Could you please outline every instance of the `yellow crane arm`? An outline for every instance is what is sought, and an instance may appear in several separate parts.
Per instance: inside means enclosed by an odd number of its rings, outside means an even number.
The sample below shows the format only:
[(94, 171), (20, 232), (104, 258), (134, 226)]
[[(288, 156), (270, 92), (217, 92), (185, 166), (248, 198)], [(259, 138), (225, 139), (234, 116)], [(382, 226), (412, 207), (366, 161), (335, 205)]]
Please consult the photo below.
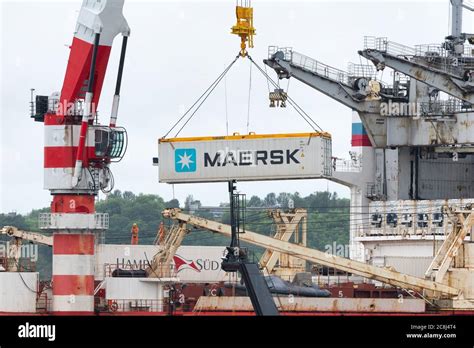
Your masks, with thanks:
[(46, 236), (42, 234), (34, 232), (24, 231), (12, 226), (5, 226), (0, 230), (0, 234), (8, 235), (13, 238), (17, 238), (45, 245), (52, 246), (53, 244), (53, 236)]
[[(440, 295), (443, 294), (453, 297), (461, 295), (461, 291), (453, 287), (440, 283), (416, 277), (391, 270), (340, 257), (309, 248), (307, 247), (276, 239), (246, 230), (245, 233), (240, 233), (239, 238), (241, 241), (291, 255), (314, 263), (331, 267), (395, 286), (420, 292), (424, 290), (432, 291)], [(223, 234), (230, 237), (231, 235), (231, 226), (203, 218), (183, 213), (178, 209), (169, 209), (162, 212), (164, 218), (168, 218), (200, 228)]]

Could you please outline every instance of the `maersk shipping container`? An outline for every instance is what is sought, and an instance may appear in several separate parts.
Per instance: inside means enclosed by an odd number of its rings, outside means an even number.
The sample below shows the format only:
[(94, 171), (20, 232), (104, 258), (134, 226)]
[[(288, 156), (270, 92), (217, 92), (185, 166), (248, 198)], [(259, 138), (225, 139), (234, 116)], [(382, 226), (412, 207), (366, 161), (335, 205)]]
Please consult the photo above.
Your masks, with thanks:
[(327, 133), (296, 133), (298, 134), (236, 135), (230, 136), (159, 139), (159, 182), (170, 183), (219, 182), (232, 180), (243, 181), (250, 181), (323, 178), (331, 175), (331, 136)]

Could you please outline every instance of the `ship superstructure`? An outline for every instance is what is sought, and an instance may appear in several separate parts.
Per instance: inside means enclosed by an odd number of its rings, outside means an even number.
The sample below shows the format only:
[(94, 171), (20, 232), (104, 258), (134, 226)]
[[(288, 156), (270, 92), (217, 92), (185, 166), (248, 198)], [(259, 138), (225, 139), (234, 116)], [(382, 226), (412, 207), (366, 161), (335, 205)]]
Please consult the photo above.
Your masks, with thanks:
[[(385, 38), (365, 37), (363, 50), (358, 53), (369, 60), (367, 65), (350, 63), (347, 71), (340, 70), (299, 53), (291, 48), (269, 47), (269, 57), (264, 62), (275, 70), (280, 78), (294, 78), (319, 91), (353, 110), (351, 159), (345, 161), (334, 158), (333, 180), (351, 188), (351, 221), (350, 226), (351, 258), (385, 267), (392, 267), (402, 272), (418, 276), (429, 276), (428, 267), (455, 224), (446, 209), (470, 209), (474, 195), (474, 158), (473, 153), (474, 135), (472, 131), (474, 84), (473, 34), (462, 33), (462, 9), (474, 10), (462, 1), (452, 0), (451, 34), (440, 45), (421, 45), (410, 47), (392, 42)], [(393, 79), (388, 83), (379, 79), (378, 71), (391, 67)], [(465, 236), (465, 242), (472, 241), (472, 236)]]

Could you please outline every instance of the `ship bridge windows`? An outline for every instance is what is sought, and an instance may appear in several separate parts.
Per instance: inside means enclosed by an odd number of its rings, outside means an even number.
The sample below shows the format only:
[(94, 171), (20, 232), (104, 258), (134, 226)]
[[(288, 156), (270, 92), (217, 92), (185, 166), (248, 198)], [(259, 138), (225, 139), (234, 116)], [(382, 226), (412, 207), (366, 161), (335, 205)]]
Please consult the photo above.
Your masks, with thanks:
[(400, 224), (404, 226), (405, 227), (411, 228), (413, 224), (413, 219), (412, 214), (406, 213), (402, 214), (401, 213), (401, 217)]
[(395, 213), (388, 213), (386, 216), (386, 222), (388, 226), (393, 228), (397, 227), (398, 221), (398, 215)]
[(432, 214), (432, 225), (435, 227), (443, 227), (444, 217), (443, 213), (439, 212)]
[(421, 213), (417, 214), (417, 226), (420, 228), (424, 228), (428, 227), (429, 220), (428, 218), (428, 214), (424, 213)]
[(382, 214), (378, 213), (375, 213), (371, 215), (371, 226), (375, 228), (381, 228), (382, 226), (382, 220), (383, 222)]

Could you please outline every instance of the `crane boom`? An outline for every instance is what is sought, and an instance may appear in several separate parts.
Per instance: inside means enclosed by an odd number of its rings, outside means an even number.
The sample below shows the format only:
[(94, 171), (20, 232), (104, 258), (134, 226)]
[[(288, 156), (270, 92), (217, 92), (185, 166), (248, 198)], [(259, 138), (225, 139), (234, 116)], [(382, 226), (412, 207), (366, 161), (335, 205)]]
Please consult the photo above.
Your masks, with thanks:
[(12, 262), (7, 261), (5, 269), (9, 272), (18, 272), (20, 268), (21, 248), (24, 240), (45, 245), (52, 246), (53, 244), (53, 236), (46, 236), (39, 233), (20, 230), (18, 228), (10, 226), (6, 226), (0, 229), (0, 235), (7, 235), (13, 238), (13, 243), (9, 243), (9, 248), (7, 260), (11, 260)]
[(53, 244), (53, 236), (46, 236), (42, 234), (34, 232), (26, 231), (21, 230), (15, 227), (9, 226), (5, 226), (0, 230), (0, 234), (4, 234), (14, 238), (17, 238), (45, 245), (52, 246)]
[(359, 55), (371, 61), (379, 70), (383, 70), (387, 66), (391, 68), (448, 94), (472, 104), (474, 101), (474, 82), (470, 80), (470, 73), (467, 69), (464, 76), (451, 71), (447, 71), (435, 66), (430, 66), (421, 59), (415, 60), (416, 59), (409, 60), (404, 56), (399, 56), (388, 51), (388, 49), (368, 49), (370, 48), (359, 51)]
[[(395, 286), (420, 292), (427, 290), (434, 292), (440, 295), (443, 294), (453, 297), (461, 295), (461, 291), (451, 286), (401, 273), (396, 271), (378, 267), (333, 255), (292, 243), (279, 240), (246, 230), (245, 233), (241, 233), (239, 237), (242, 241), (280, 252), (290, 254), (305, 260), (362, 276), (366, 278), (372, 279)], [(183, 213), (178, 209), (167, 209), (162, 213), (165, 218), (169, 218), (177, 221), (226, 235), (231, 237), (231, 226), (203, 218)]]

